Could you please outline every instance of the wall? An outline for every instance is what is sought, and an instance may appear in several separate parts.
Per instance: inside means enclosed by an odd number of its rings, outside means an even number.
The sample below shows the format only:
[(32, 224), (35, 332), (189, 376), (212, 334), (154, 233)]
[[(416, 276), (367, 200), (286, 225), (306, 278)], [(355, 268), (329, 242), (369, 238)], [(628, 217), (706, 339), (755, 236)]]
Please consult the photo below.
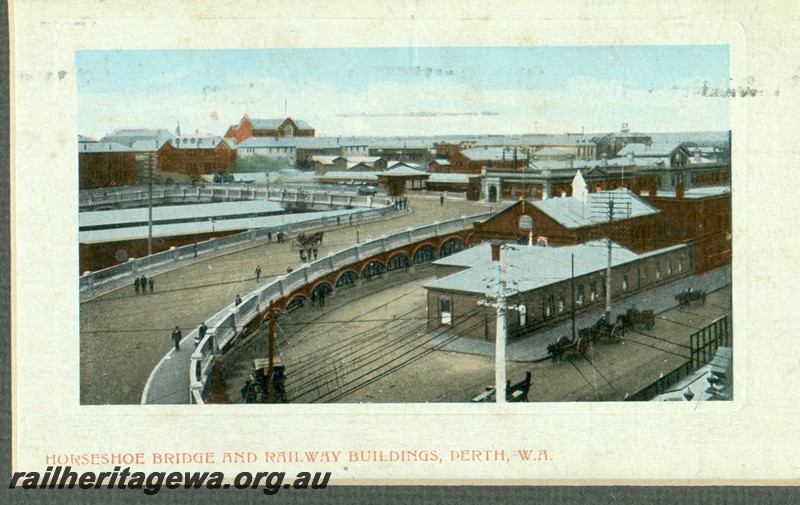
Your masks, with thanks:
[[(478, 306), (478, 301), (485, 297), (481, 295), (460, 293), (428, 289), (428, 330), (451, 333), (457, 333), (477, 339), (495, 341), (495, 309)], [(695, 273), (694, 250), (690, 244), (677, 250), (665, 252), (651, 257), (642, 258), (612, 268), (612, 301)], [(572, 279), (565, 279), (544, 287), (509, 297), (508, 304), (526, 305), (527, 324), (521, 327), (519, 312), (511, 311), (507, 313), (508, 338), (520, 338), (540, 329), (569, 318), (572, 310)], [(605, 269), (575, 278), (576, 292), (583, 286), (584, 301), (575, 305), (576, 314), (605, 306)], [(453, 325), (442, 325), (439, 319), (439, 297), (448, 297), (452, 299)], [(548, 297), (552, 297), (550, 316), (545, 316), (543, 304), (548, 301)], [(591, 300), (589, 287), (591, 280), (596, 283), (595, 299)], [(616, 307), (612, 312), (612, 320), (620, 313), (624, 312), (624, 307)], [(562, 293), (564, 299), (563, 310), (559, 312), (559, 298)], [(623, 275), (627, 275), (627, 290), (623, 286)], [(672, 260), (672, 273), (667, 267)], [(656, 276), (657, 264), (660, 274)], [(485, 319), (489, 324), (483, 325)]]
[(131, 152), (100, 152), (90, 153), (79, 153), (79, 190), (87, 189), (118, 186), (132, 185), (136, 183), (136, 163), (135, 154)]

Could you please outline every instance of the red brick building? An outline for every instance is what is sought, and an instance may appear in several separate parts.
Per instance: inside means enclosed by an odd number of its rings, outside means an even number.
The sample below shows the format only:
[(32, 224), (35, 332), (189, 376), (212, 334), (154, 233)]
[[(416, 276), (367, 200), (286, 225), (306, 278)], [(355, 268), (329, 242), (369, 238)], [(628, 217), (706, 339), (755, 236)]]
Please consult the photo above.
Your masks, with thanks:
[[(549, 245), (574, 245), (597, 239), (609, 237), (621, 245), (636, 252), (644, 252), (657, 249), (665, 245), (664, 217), (658, 209), (646, 203), (625, 189), (587, 194), (585, 199), (571, 197), (553, 198), (541, 201), (521, 200), (497, 214), (474, 225), (475, 233), (472, 242), (477, 243), (490, 240), (517, 241), (527, 243), (530, 239), (534, 244)], [(613, 220), (609, 223), (609, 202), (613, 202)]]
[(225, 138), (233, 139), (238, 144), (251, 137), (315, 137), (315, 131), (308, 123), (302, 120), (295, 120), (289, 117), (282, 119), (251, 119), (246, 113), (238, 125), (231, 125), (225, 134)]
[(211, 174), (228, 168), (236, 159), (236, 151), (229, 141), (220, 137), (182, 136), (164, 144), (157, 152), (157, 168), (162, 171), (192, 175), (198, 175)]
[(685, 243), (695, 241), (697, 260), (696, 268), (698, 275), (730, 263), (732, 258), (732, 221), (731, 193), (729, 187), (711, 187), (695, 188), (684, 191), (680, 185), (675, 192), (660, 192), (656, 195), (643, 198), (650, 204), (660, 209), (664, 215), (665, 231), (664, 240), (670, 244)]
[(449, 171), (443, 173), (481, 174), (482, 169), (486, 167), (497, 168), (505, 168), (518, 170), (524, 169), (527, 165), (528, 160), (526, 155), (523, 151), (510, 150), (503, 148), (473, 148), (459, 151), (452, 154), (449, 159), (450, 165)]
[(136, 155), (134, 151), (126, 146), (114, 143), (98, 142), (80, 142), (79, 147), (79, 189), (86, 189), (132, 185), (136, 183)]

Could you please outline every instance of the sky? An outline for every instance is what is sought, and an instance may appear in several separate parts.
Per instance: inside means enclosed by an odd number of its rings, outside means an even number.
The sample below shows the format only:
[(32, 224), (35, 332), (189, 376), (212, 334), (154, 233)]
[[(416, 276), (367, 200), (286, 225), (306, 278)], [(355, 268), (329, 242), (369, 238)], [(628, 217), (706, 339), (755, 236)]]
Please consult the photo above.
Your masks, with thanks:
[(618, 131), (624, 122), (634, 131), (716, 131), (729, 129), (729, 99), (703, 96), (703, 88), (729, 87), (729, 46), (472, 47), (124, 51), (77, 51), (78, 133), (97, 138), (121, 128), (164, 128), (173, 131), (180, 121), (181, 132), (220, 135), (246, 115), (259, 119), (291, 117), (308, 121), (320, 136), (561, 133)]

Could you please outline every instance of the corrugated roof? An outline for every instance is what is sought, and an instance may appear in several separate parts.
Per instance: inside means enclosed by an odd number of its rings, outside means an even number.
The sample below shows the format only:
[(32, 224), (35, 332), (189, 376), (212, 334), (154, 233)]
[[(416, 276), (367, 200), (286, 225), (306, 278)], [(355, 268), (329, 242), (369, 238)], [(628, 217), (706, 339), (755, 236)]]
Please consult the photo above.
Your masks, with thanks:
[[(603, 239), (572, 246), (558, 247), (510, 246), (508, 253), (508, 278), (516, 291), (524, 292), (570, 279), (572, 267), (572, 256), (574, 255), (574, 273), (576, 277), (606, 270), (608, 260), (607, 251), (607, 241)], [(496, 276), (497, 263), (491, 261), (491, 245), (482, 244), (443, 259), (435, 261), (435, 265), (463, 266), (468, 269), (425, 284), (425, 288), (480, 294), (487, 294), (487, 284), (492, 284)], [(622, 265), (642, 257), (616, 243), (612, 243), (612, 266)], [(659, 254), (687, 246), (679, 245), (651, 252), (647, 255)]]
[(306, 121), (292, 118), (281, 118), (259, 119), (248, 118), (254, 130), (257, 129), (269, 129), (273, 130), (279, 128), (287, 119), (291, 119), (300, 129), (314, 129)]
[(89, 153), (112, 152), (133, 152), (133, 149), (125, 145), (113, 142), (84, 142), (79, 144), (78, 149), (80, 153)]
[(238, 147), (243, 148), (258, 148), (271, 147), (294, 148), (295, 146), (293, 142), (279, 137), (251, 137), (238, 144)]
[(673, 152), (683, 145), (680, 143), (654, 143), (650, 144), (638, 143), (629, 143), (616, 155), (621, 156), (627, 156), (632, 153), (634, 156), (651, 157), (667, 157), (671, 156)]
[[(513, 152), (508, 152), (506, 149), (498, 147), (484, 147), (482, 148), (473, 148), (462, 150), (461, 154), (473, 161), (498, 161), (502, 160), (511, 161), (513, 160)], [(520, 156), (518, 152), (518, 159), (524, 159), (525, 156)]]
[(321, 181), (328, 180), (342, 180), (365, 181), (374, 182), (378, 180), (378, 175), (383, 172), (363, 172), (355, 171), (351, 172), (345, 171), (331, 171), (322, 175), (316, 176), (316, 179)]
[(428, 182), (431, 183), (465, 183), (465, 184), (469, 182), (469, 176), (465, 174), (451, 174), (431, 173), (429, 175)]
[(391, 177), (396, 176), (428, 176), (429, 174), (413, 168), (403, 163), (394, 164), (394, 168), (381, 173), (382, 176), (387, 176)]
[(608, 222), (607, 207), (604, 203), (612, 199), (616, 204), (614, 208), (614, 220), (621, 220), (659, 213), (659, 210), (643, 201), (626, 188), (619, 188), (612, 191), (605, 191), (588, 193), (586, 204), (577, 198), (569, 197), (553, 198), (545, 200), (532, 202), (535, 207), (568, 229), (573, 229)]

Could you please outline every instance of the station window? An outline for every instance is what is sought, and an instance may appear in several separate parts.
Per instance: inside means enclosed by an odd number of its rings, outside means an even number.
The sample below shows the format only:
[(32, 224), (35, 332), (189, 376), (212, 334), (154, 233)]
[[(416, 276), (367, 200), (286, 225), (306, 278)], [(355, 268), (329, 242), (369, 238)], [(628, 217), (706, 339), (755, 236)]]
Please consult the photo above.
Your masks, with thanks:
[(584, 288), (583, 284), (579, 284), (577, 287), (576, 294), (576, 303), (579, 305), (583, 304), (584, 300)]
[(683, 257), (679, 258), (678, 267), (678, 272), (682, 272), (683, 270)]
[(655, 267), (655, 277), (657, 280), (661, 278), (660, 262), (657, 261)]
[(452, 299), (449, 297), (439, 297), (439, 307), (440, 323), (443, 325), (452, 325)]
[(527, 325), (527, 310), (525, 305), (520, 305), (518, 309), (519, 315), (519, 324), (522, 328), (523, 327)]
[(596, 282), (594, 279), (589, 282), (589, 294), (590, 302), (594, 302), (597, 296), (597, 287)]
[(669, 259), (667, 263), (667, 274), (670, 275), (673, 273), (673, 266), (672, 259)]
[(565, 301), (564, 292), (562, 288), (559, 292), (558, 305), (558, 311), (559, 313), (563, 313), (565, 309)]
[(626, 291), (628, 289), (629, 283), (628, 275), (627, 273), (623, 274), (622, 285), (623, 292), (624, 291)]

